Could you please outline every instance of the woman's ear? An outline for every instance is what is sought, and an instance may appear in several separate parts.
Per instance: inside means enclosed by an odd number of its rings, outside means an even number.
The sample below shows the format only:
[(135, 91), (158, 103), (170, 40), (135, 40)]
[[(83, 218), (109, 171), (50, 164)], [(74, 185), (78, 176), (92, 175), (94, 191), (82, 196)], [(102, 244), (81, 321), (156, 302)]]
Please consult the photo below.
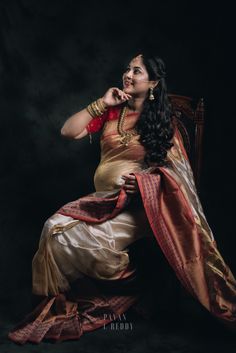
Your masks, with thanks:
[(159, 81), (150, 81), (152, 84), (152, 86), (151, 86), (153, 89), (158, 85)]
[(158, 85), (159, 81), (153, 81), (153, 88), (154, 88)]

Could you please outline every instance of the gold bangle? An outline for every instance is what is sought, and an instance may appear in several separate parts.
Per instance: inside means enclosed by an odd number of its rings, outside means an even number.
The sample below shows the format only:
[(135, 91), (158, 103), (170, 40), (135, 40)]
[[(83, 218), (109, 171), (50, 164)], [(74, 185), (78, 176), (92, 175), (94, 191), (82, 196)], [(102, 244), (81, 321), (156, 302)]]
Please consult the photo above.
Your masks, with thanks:
[(104, 113), (107, 109), (108, 108), (103, 101), (102, 98), (100, 98), (97, 100), (97, 104), (101, 111)]
[(97, 109), (96, 104), (97, 103), (93, 102), (91, 104), (92, 108), (96, 115), (97, 117), (99, 114), (99, 113)]
[(99, 98), (99, 99), (89, 104), (86, 108), (86, 109), (88, 112), (93, 118), (103, 115), (106, 111), (108, 107), (106, 107), (102, 100), (102, 98)]
[(94, 117), (97, 117), (98, 116), (98, 112), (94, 104), (94, 102), (92, 102), (89, 106), (89, 108), (92, 114), (90, 114)]
[(103, 109), (105, 108), (100, 104), (100, 100), (99, 99), (96, 101), (96, 105), (101, 113), (103, 114), (106, 110), (107, 109)]
[(97, 104), (97, 101), (96, 101), (91, 104), (93, 105), (95, 112), (96, 110), (97, 116), (99, 116), (103, 114), (103, 112), (101, 112)]
[(88, 112), (92, 117), (93, 118), (97, 117), (96, 116), (96, 114), (93, 109), (90, 103), (86, 108), (86, 109)]

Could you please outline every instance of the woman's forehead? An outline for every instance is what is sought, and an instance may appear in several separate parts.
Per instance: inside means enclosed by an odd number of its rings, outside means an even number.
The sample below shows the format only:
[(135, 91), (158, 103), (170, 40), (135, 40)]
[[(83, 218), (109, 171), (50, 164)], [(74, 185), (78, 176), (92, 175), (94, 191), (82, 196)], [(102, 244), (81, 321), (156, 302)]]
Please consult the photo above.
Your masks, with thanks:
[(142, 55), (141, 54), (135, 57), (130, 61), (130, 65), (135, 66), (139, 66), (144, 68), (145, 67), (143, 63)]

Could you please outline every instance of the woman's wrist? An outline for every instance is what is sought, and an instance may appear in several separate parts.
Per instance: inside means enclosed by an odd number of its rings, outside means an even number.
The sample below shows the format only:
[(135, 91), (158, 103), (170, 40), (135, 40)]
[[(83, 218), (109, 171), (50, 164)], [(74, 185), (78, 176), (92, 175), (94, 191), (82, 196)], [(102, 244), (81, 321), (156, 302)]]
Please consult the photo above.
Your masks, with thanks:
[(104, 97), (103, 97), (101, 98), (100, 99), (103, 105), (106, 109), (110, 106), (105, 102)]
[(103, 102), (103, 98), (100, 98), (95, 101), (89, 104), (86, 108), (86, 109), (90, 115), (94, 118), (98, 116), (99, 116), (103, 115), (106, 111), (108, 107), (104, 101)]

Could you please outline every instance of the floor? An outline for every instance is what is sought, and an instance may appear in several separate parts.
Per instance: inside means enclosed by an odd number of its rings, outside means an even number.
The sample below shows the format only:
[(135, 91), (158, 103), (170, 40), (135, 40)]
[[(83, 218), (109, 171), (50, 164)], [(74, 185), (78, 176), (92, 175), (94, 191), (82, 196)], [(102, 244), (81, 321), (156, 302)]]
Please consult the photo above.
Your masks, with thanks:
[(102, 352), (106, 351), (110, 353), (121, 353), (125, 352), (146, 353), (152, 352), (159, 353), (206, 353), (210, 352), (219, 353), (236, 353), (236, 335), (227, 330), (190, 298), (186, 297), (183, 303), (175, 310), (166, 309), (160, 302), (159, 311), (148, 317), (141, 316), (138, 312), (131, 308), (125, 314), (123, 318), (107, 325), (95, 331), (84, 334), (78, 341), (68, 341), (59, 343), (45, 342), (38, 345), (34, 344), (27, 344), (23, 346), (18, 345), (10, 341), (7, 337), (9, 330), (21, 319), (30, 307), (30, 300), (31, 296), (29, 288), (19, 291), (18, 296), (18, 300), (13, 296), (8, 298), (13, 303), (9, 309), (8, 303), (4, 306), (2, 305), (1, 310), (0, 353), (14, 353), (19, 352), (23, 353), (40, 352), (54, 353)]

